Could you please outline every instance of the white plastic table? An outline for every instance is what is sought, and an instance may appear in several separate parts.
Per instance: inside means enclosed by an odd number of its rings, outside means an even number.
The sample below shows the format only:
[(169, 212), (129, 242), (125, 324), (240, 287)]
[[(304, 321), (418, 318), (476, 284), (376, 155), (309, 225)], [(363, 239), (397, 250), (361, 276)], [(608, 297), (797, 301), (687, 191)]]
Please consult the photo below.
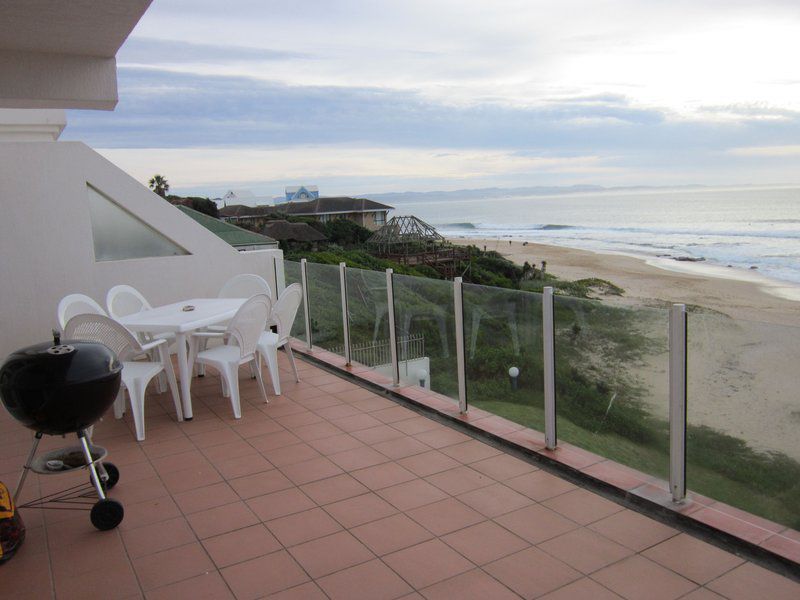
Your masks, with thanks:
[[(146, 310), (120, 318), (120, 322), (132, 331), (146, 333), (174, 333), (176, 337), (177, 353), (184, 418), (191, 421), (193, 415), (190, 389), (192, 368), (188, 360), (187, 338), (191, 333), (207, 326), (222, 323), (231, 319), (246, 300), (246, 298), (207, 298), (205, 299), (191, 299)], [(182, 309), (187, 306), (193, 306), (195, 310), (187, 311)]]

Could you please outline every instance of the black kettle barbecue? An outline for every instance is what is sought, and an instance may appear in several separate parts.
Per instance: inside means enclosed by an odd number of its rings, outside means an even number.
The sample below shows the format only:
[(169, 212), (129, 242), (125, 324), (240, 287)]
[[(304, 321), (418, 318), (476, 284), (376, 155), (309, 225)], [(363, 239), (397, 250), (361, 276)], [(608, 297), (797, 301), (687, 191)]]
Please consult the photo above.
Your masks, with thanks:
[[(100, 530), (114, 529), (122, 520), (125, 510), (120, 502), (106, 497), (106, 490), (112, 488), (119, 479), (119, 470), (111, 463), (101, 461), (106, 455), (105, 449), (91, 444), (86, 430), (101, 417), (114, 401), (120, 388), (122, 366), (114, 353), (101, 343), (85, 341), (60, 341), (56, 333), (53, 341), (24, 348), (11, 353), (0, 370), (0, 399), (13, 417), (25, 426), (36, 432), (32, 448), (15, 491), (14, 502), (18, 499), (29, 470), (42, 474), (54, 474), (80, 468), (89, 468), (90, 482), (17, 506), (47, 508), (76, 508), (76, 503), (91, 503), (96, 495), (99, 499), (91, 505), (91, 523)], [(50, 451), (37, 457), (36, 450), (43, 435), (63, 435), (76, 433), (80, 446)]]

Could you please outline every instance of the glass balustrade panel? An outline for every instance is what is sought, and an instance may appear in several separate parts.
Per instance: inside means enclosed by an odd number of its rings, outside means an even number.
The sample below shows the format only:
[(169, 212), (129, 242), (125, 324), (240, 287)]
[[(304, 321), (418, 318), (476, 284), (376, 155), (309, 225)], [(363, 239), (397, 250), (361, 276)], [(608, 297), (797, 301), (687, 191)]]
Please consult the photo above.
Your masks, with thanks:
[[(286, 286), (296, 283), (302, 286), (301, 263), (285, 260), (283, 261), (284, 271), (284, 278)], [(306, 337), (305, 327), (304, 308), (302, 303), (301, 303), (291, 330), (291, 334), (294, 338), (305, 341)]]
[(668, 479), (669, 461), (668, 394), (668, 311), (664, 309), (622, 306), (599, 301), (560, 296), (554, 296), (557, 429), (559, 442), (567, 442), (647, 474)]
[(389, 328), (386, 273), (382, 271), (375, 271), (352, 268), (347, 268), (346, 274), (351, 350), (351, 362), (384, 373), (387, 377), (391, 377), (391, 348), (389, 336)]
[(789, 324), (780, 325), (735, 319), (720, 313), (695, 309), (688, 314), (687, 437), (687, 489), (795, 529), (800, 529), (800, 365), (800, 327)]
[(309, 312), (311, 324), (313, 345), (332, 351), (342, 354), (343, 336), (342, 307), (340, 285), (340, 275), (338, 265), (331, 265), (312, 263), (308, 262), (307, 267), (307, 279), (309, 291)]
[(393, 281), (396, 331), (401, 383), (420, 385), (457, 400), (458, 395), (457, 362), (455, 340), (453, 282), (394, 274)]
[(464, 329), (468, 406), (480, 408), (514, 422), (541, 432), (544, 428), (543, 401), (542, 298), (540, 294), (472, 284), (463, 284)]

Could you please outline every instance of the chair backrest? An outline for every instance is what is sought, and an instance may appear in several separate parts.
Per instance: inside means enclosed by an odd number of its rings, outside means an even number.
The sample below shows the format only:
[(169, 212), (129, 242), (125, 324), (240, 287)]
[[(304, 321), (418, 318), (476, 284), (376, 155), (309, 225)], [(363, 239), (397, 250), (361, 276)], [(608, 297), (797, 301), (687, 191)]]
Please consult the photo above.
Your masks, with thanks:
[(95, 301), (89, 296), (82, 294), (69, 294), (60, 301), (57, 308), (57, 317), (59, 325), (63, 331), (66, 326), (67, 322), (73, 317), (79, 314), (90, 314), (107, 315), (106, 311)]
[(106, 303), (109, 315), (116, 319), (148, 309), (152, 308), (150, 304), (142, 294), (136, 289), (128, 285), (118, 285), (111, 288), (108, 292), (106, 298)]
[(142, 347), (134, 335), (121, 324), (105, 315), (89, 314), (81, 314), (73, 317), (67, 322), (64, 332), (64, 340), (71, 340), (94, 341), (104, 344), (116, 354), (120, 361), (125, 361), (133, 358), (143, 353)]
[(241, 306), (228, 325), (225, 338), (230, 342), (232, 337), (240, 348), (242, 358), (255, 352), (260, 337), (264, 330), (272, 308), (272, 300), (265, 294), (258, 294), (251, 297)]
[(220, 290), (218, 296), (220, 298), (249, 298), (255, 295), (263, 294), (271, 299), (273, 298), (272, 291), (267, 281), (258, 275), (254, 274), (241, 274), (233, 277), (226, 282)]
[(291, 332), (291, 328), (295, 320), (298, 309), (302, 300), (302, 286), (298, 283), (293, 283), (287, 287), (280, 295), (272, 310), (272, 319), (276, 324), (279, 336), (281, 340), (288, 338)]

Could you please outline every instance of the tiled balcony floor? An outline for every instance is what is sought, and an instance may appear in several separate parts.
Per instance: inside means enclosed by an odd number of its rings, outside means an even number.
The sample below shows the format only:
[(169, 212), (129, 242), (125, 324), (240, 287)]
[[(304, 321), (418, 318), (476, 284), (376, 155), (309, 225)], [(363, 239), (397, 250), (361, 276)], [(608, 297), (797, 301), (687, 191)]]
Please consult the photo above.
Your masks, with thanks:
[[(176, 424), (168, 395), (149, 395), (147, 407), (147, 441), (136, 443), (130, 423), (108, 417), (95, 428), (95, 443), (106, 447), (122, 478), (109, 495), (125, 503), (126, 518), (115, 531), (96, 532), (85, 512), (21, 509), (28, 528), (26, 543), (13, 559), (0, 567), (0, 592), (4, 598), (345, 598), (471, 598), (626, 599), (800, 598), (800, 584), (630, 510), (314, 366), (299, 361), (302, 383), (294, 384), (286, 371), (283, 395), (264, 405), (254, 382), (242, 373), (243, 419), (234, 421), (229, 402), (220, 395), (218, 378), (210, 374), (193, 385), (195, 420)], [(0, 479), (13, 488), (32, 436), (3, 410), (0, 419)], [(83, 473), (31, 478), (23, 495), (28, 498), (84, 480)], [(62, 439), (46, 438), (48, 448), (65, 445)]]

